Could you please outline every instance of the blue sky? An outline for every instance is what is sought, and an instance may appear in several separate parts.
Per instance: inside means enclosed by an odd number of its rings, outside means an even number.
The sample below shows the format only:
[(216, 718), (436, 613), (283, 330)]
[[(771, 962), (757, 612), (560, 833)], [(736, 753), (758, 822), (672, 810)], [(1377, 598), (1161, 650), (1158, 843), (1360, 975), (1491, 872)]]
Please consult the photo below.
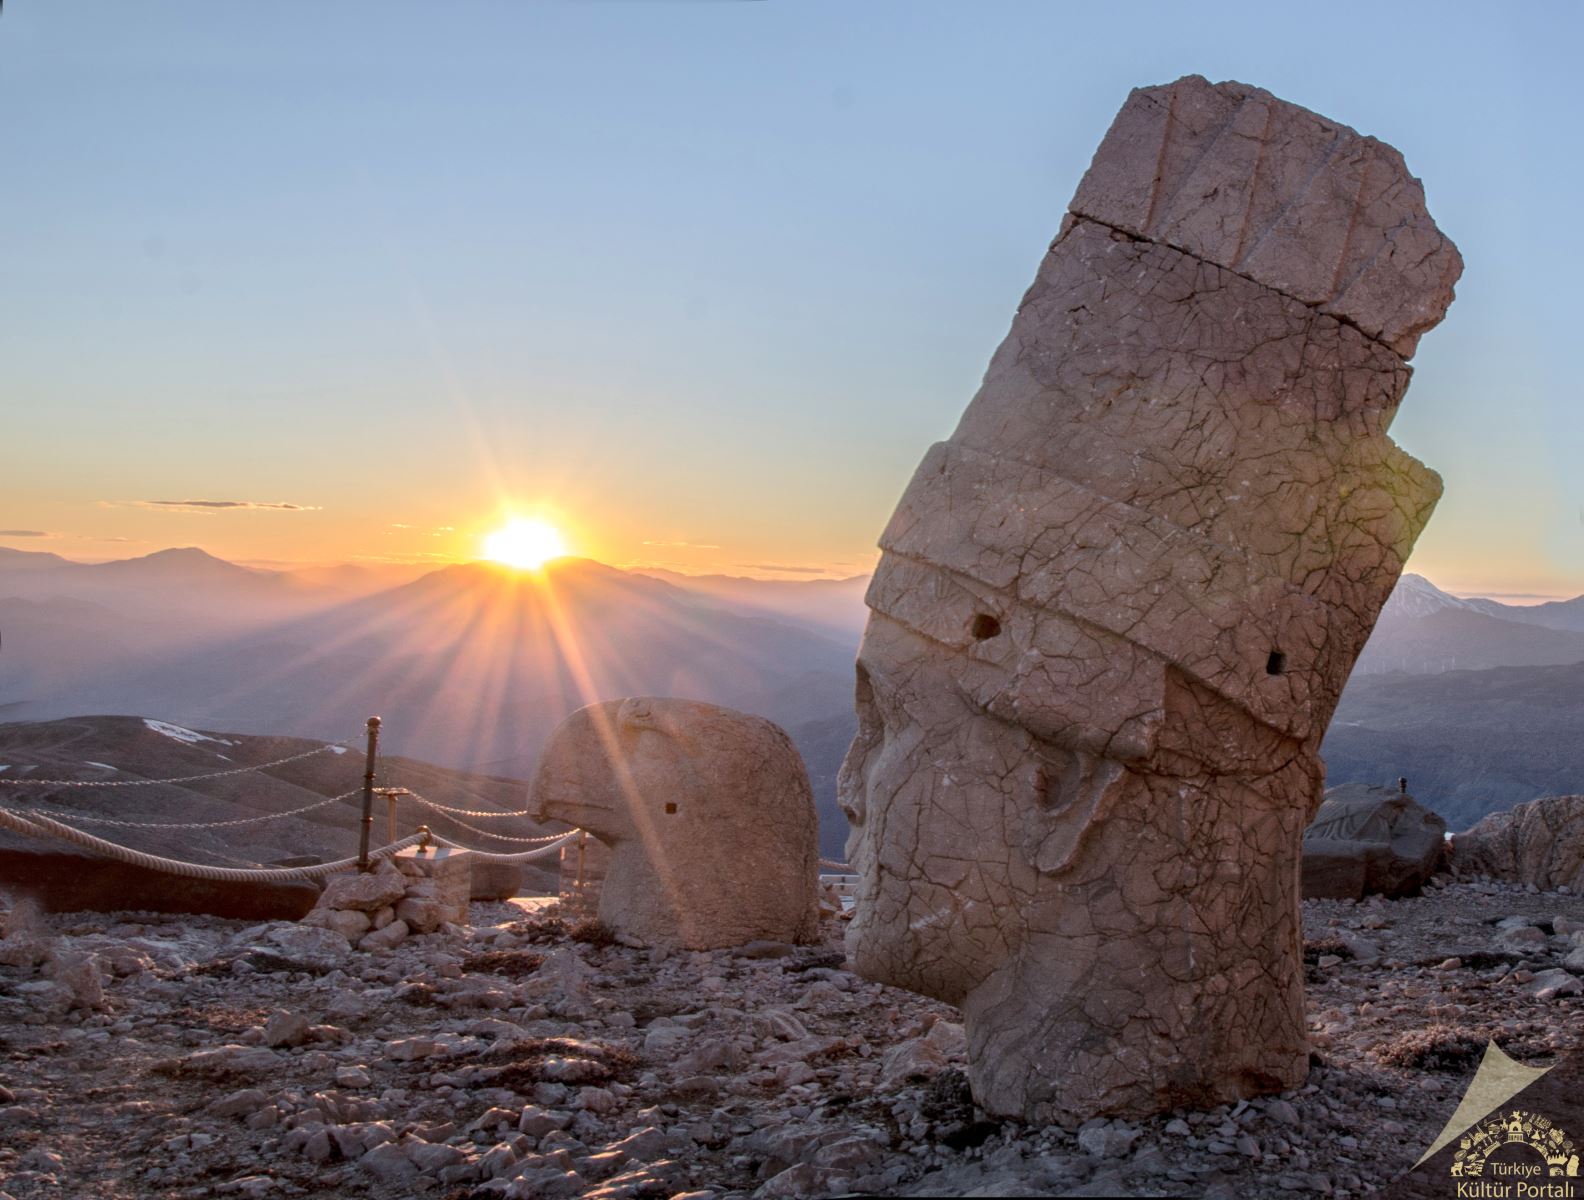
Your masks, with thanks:
[[(1432, 212), (1468, 260), (1450, 318), (1424, 341), (1395, 437), (1445, 477), (1448, 491), (1412, 565), (1462, 591), (1584, 592), (1584, 419), (1573, 365), (1581, 255), (1577, 6), (1131, 4), (620, 0), (550, 3), (10, 1), (0, 19), (0, 264), (0, 392), (5, 408), (0, 528), (54, 534), (0, 543), (95, 558), (188, 543), (251, 561), (468, 556), (505, 511), (544, 511), (567, 526), (574, 548), (608, 560), (731, 570), (768, 563), (841, 573), (868, 566), (876, 537), (922, 451), (956, 424), (1106, 126), (1130, 88), (1192, 73), (1248, 81), (1396, 144), (1425, 183)], [(186, 512), (138, 502), (220, 497), (303, 507)]]

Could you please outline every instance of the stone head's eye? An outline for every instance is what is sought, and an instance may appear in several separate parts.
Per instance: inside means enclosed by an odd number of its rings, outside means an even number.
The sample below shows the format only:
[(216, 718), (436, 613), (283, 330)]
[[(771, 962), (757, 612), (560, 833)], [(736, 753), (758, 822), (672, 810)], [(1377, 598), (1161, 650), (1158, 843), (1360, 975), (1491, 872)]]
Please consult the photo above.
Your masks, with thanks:
[(1284, 675), (1286, 668), (1286, 656), (1281, 650), (1271, 650), (1268, 656), (1266, 666), (1266, 674), (1274, 676)]
[(986, 640), (997, 636), (1001, 631), (1001, 624), (997, 618), (989, 614), (979, 613), (973, 617), (970, 627), (971, 636), (977, 640)]
[(855, 708), (859, 721), (861, 738), (877, 738), (881, 735), (883, 727), (883, 718), (879, 710), (870, 674), (861, 661), (856, 664)]

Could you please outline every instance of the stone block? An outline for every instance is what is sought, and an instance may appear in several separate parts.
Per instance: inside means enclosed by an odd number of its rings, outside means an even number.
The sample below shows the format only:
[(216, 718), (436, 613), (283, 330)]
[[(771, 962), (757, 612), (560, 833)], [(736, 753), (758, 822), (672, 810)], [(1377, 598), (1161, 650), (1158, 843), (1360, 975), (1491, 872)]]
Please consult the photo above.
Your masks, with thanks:
[(398, 866), (403, 870), (414, 869), (419, 877), (433, 885), (433, 890), (423, 889), (427, 898), (437, 902), (442, 921), (458, 924), (466, 924), (472, 889), (472, 873), (473, 855), (468, 851), (442, 847), (409, 847), (397, 853)]

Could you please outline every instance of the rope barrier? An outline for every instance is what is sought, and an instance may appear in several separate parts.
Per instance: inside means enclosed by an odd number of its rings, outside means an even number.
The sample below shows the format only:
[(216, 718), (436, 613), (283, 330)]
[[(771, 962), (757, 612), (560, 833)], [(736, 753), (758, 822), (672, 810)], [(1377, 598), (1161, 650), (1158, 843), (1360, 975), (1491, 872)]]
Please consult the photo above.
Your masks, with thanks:
[(0, 785), (42, 788), (73, 788), (77, 789), (152, 786), (193, 782), (257, 772), (298, 761), (339, 748), (345, 749), (348, 742), (336, 742), (269, 762), (214, 772), (162, 779), (104, 780), (41, 780), (25, 777), (0, 776)]
[(428, 835), (431, 840), (443, 846), (456, 850), (468, 852), (485, 861), (510, 862), (525, 862), (548, 856), (581, 835), (583, 831), (579, 829), (557, 836), (556, 840), (535, 850), (509, 854), (483, 851), (458, 843), (432, 832)]
[(25, 817), (40, 815), (94, 824), (136, 829), (209, 829), (231, 827), (260, 823), (301, 815), (358, 795), (361, 789), (355, 789), (335, 797), (328, 798), (291, 810), (254, 817), (212, 822), (153, 822), (133, 821), (46, 809), (9, 810)]
[(449, 817), (450, 822), (478, 835), (506, 842), (527, 845), (543, 845), (561, 838), (563, 834), (553, 834), (534, 837), (519, 837), (500, 834), (474, 826), (455, 817)]
[[(53, 818), (65, 817), (82, 822), (131, 829), (211, 829), (244, 826), (301, 815), (354, 797), (361, 788), (283, 812), (214, 822), (144, 822), (43, 809), (18, 810), (0, 806), (0, 827), (32, 838), (51, 838), (83, 847), (110, 859), (151, 870), (192, 878), (243, 883), (317, 879), (359, 866), (358, 856), (306, 867), (282, 868), (232, 868), (193, 863), (142, 852), (95, 836)], [(526, 838), (500, 834), (468, 824), (458, 817), (485, 819), (523, 818), (532, 815), (530, 810), (506, 811), (467, 810), (435, 802), (410, 791), (406, 794), (421, 805), (446, 815), (457, 825), (491, 839), (535, 846), (533, 850), (505, 853), (476, 850), (425, 829), (367, 853), (368, 863), (384, 859), (412, 845), (433, 843), (468, 853), (486, 861), (525, 862), (548, 857), (582, 834), (583, 830)], [(0, 775), (0, 784), (16, 787), (75, 789), (108, 788), (182, 784), (260, 772), (349, 746), (351, 738), (264, 763), (167, 779), (92, 780), (48, 780)]]
[(454, 816), (484, 819), (515, 818), (531, 817), (535, 812), (530, 809), (505, 811), (489, 810), (470, 810), (453, 807), (429, 800), (408, 789), (410, 798), (431, 809)]
[[(227, 882), (275, 882), (298, 879), (309, 880), (336, 873), (358, 865), (356, 856), (333, 862), (298, 868), (225, 868), (185, 862), (133, 850), (91, 835), (43, 816), (24, 815), (0, 806), (0, 826), (30, 837), (51, 837), (79, 845), (121, 862), (180, 876)], [(369, 862), (391, 856), (400, 850), (423, 841), (430, 834), (416, 833), (369, 852)]]
[[(520, 837), (501, 834), (474, 826), (454, 815), (449, 815), (449, 819), (455, 824), (476, 834), (501, 841), (527, 845), (541, 845), (557, 840), (565, 835), (559, 833), (532, 837)], [(415, 792), (409, 790), (407, 797), (426, 807), (448, 814), (466, 811), (454, 809), (432, 802)], [(493, 815), (515, 815), (502, 813)]]

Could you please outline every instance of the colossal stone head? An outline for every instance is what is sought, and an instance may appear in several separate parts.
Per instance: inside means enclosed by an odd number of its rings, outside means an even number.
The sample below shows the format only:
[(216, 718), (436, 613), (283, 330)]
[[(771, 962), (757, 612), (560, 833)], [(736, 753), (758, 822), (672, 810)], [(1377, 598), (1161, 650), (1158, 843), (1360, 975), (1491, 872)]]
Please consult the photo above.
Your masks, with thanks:
[(1322, 795), (1321, 739), (1346, 678), (1440, 493), (1439, 477), (1393, 445), (1386, 432), (1411, 375), (1405, 359), (1449, 305), (1462, 261), (1425, 212), (1421, 187), (1393, 148), (1246, 85), (1193, 78), (1133, 92), (1107, 135), (980, 388), (950, 440), (929, 449), (884, 533), (857, 670), (858, 733), (838, 780), (860, 889), (847, 947), (862, 974), (963, 1007), (975, 1097), (992, 1113), (1066, 1122), (1221, 1101), (1291, 1086), (1307, 1073), (1297, 901), (1300, 838)]
[(552, 733), (537, 768), (531, 794), (537, 821), (557, 820), (580, 826), (612, 849), (598, 909), (599, 919), (629, 944), (695, 949), (732, 946), (758, 939), (807, 942), (817, 932), (817, 820), (805, 766), (785, 731), (765, 719), (698, 701), (643, 697), (593, 704), (572, 714)]

